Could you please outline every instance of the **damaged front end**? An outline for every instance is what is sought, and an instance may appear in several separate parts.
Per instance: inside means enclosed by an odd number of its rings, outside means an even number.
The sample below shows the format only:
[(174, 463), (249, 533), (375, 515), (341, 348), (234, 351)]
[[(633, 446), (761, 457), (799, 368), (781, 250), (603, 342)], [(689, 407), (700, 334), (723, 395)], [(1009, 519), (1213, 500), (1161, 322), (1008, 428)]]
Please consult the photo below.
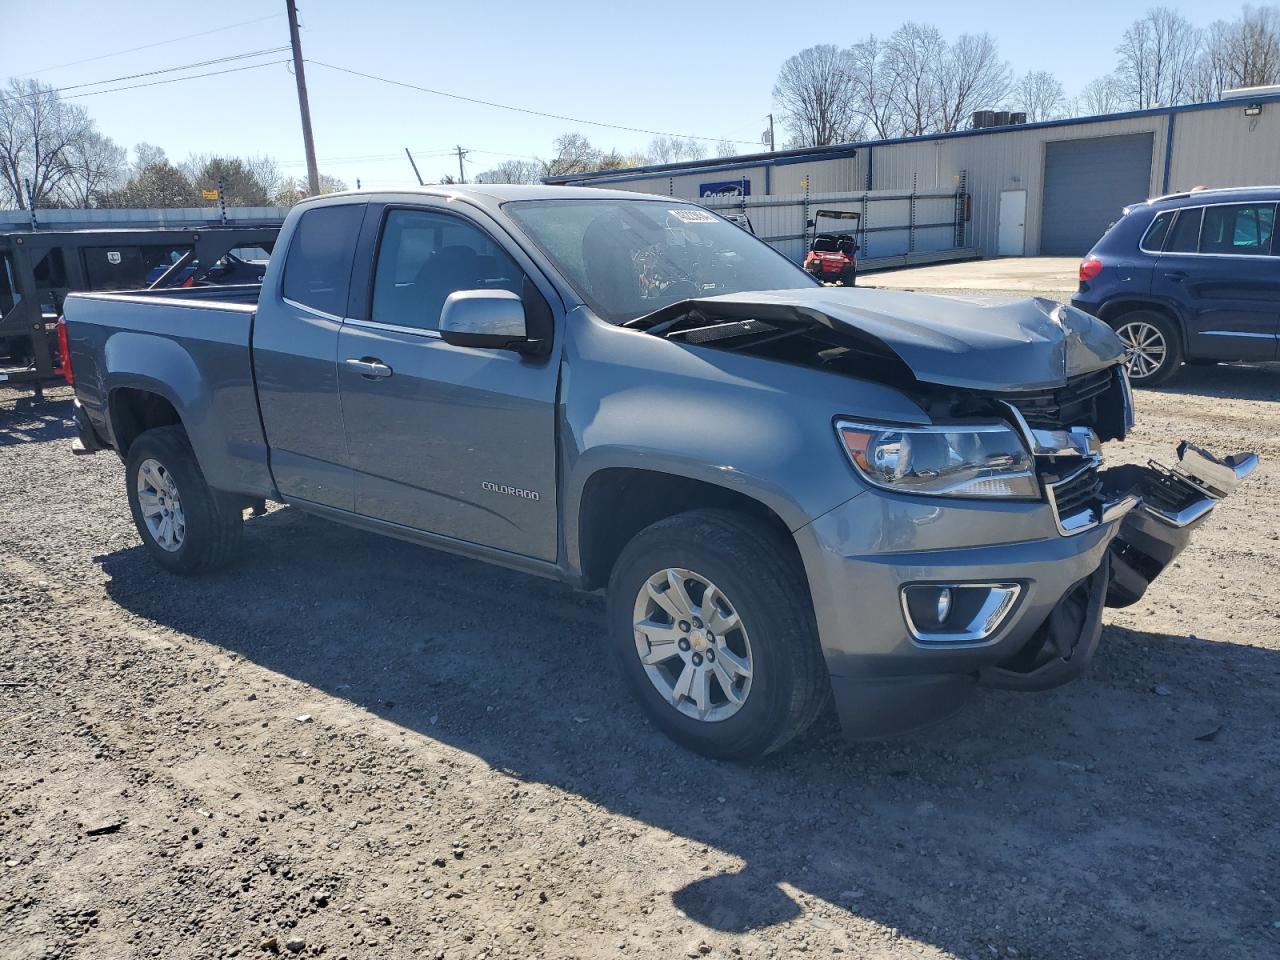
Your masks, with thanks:
[(1106, 325), (1070, 307), (1039, 299), (997, 303), (868, 290), (833, 291), (820, 289), (729, 295), (675, 304), (629, 325), (690, 345), (749, 354), (893, 386), (911, 398), (934, 424), (1004, 421), (1018, 431), (1034, 459), (1036, 476), (1061, 538), (1110, 536), (1101, 565), (1067, 590), (1029, 640), (999, 662), (979, 670), (984, 684), (1021, 689), (1045, 689), (1082, 674), (1100, 639), (1102, 608), (1132, 605), (1184, 549), (1193, 531), (1258, 463), (1251, 452), (1220, 458), (1184, 441), (1171, 468), (1155, 462), (1103, 468), (1101, 448), (1105, 441), (1124, 439), (1133, 425), (1133, 402), (1123, 365), (1124, 347)]

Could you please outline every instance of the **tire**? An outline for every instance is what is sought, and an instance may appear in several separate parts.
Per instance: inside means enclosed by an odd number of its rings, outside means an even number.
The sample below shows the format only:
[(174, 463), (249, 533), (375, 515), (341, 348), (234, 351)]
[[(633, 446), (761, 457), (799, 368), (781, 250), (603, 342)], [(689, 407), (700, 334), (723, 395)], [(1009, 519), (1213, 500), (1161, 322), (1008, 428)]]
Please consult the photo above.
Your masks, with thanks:
[[(608, 588), (608, 636), (621, 670), (634, 696), (655, 725), (679, 744), (712, 758), (754, 761), (785, 745), (814, 722), (830, 695), (830, 685), (818, 639), (807, 582), (793, 546), (761, 522), (726, 510), (701, 509), (666, 518), (648, 527), (629, 542), (614, 565)], [(666, 601), (696, 614), (707, 612), (707, 582), (715, 586), (714, 612), (699, 629), (700, 616), (676, 619), (648, 590), (652, 579)], [(684, 689), (700, 692), (704, 716), (693, 693), (675, 693), (686, 671), (711, 678), (699, 691), (695, 682)], [(690, 605), (684, 607), (662, 588), (670, 588), (669, 571), (678, 571)], [(649, 632), (635, 628), (640, 617), (662, 622)], [(656, 658), (669, 651), (670, 659), (645, 665), (641, 646)], [(722, 635), (708, 637), (702, 630), (713, 625), (717, 617)], [(731, 700), (720, 677), (727, 676), (740, 703)], [(749, 677), (740, 672), (743, 665), (749, 666)], [(729, 626), (735, 613), (740, 626)], [(682, 620), (691, 628), (682, 632)]]
[(1183, 360), (1183, 349), (1180, 335), (1174, 322), (1164, 314), (1145, 310), (1126, 312), (1110, 322), (1129, 352), (1128, 369), (1131, 384), (1136, 387), (1156, 386), (1169, 380), (1179, 369)]
[[(241, 539), (243, 515), (239, 500), (208, 487), (184, 430), (178, 426), (167, 426), (145, 431), (130, 446), (126, 460), (126, 484), (131, 513), (144, 545), (157, 563), (172, 573), (188, 575), (212, 570), (227, 563), (235, 553)], [(144, 513), (144, 498), (152, 520), (161, 524), (157, 532)], [(166, 518), (170, 521), (167, 537), (162, 523)], [(160, 515), (152, 512), (159, 506)]]
[(840, 286), (853, 287), (856, 285), (856, 270), (853, 268), (845, 268), (840, 275)]

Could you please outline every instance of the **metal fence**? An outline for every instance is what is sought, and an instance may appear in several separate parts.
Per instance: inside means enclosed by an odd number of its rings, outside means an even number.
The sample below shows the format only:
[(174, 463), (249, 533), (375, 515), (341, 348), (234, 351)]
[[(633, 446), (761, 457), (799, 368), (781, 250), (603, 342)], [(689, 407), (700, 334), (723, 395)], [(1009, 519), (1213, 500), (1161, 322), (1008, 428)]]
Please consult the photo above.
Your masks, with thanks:
[[(808, 221), (821, 209), (857, 212), (861, 215), (856, 227), (860, 260), (877, 260), (965, 247), (968, 202), (961, 183), (961, 189), (953, 192), (884, 190), (877, 191), (749, 196), (724, 195), (700, 198), (697, 203), (723, 214), (743, 214), (749, 218), (756, 235), (799, 264), (803, 260), (809, 241)], [(841, 232), (835, 220), (818, 226), (828, 232)]]

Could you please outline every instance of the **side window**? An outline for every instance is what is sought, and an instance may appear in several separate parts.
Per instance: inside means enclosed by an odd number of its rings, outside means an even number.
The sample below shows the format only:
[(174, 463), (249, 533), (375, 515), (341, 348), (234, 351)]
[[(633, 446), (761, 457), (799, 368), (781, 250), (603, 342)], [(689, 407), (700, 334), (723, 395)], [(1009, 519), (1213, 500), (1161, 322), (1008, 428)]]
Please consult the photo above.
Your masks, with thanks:
[(1175, 215), (1174, 211), (1167, 211), (1160, 214), (1153, 220), (1140, 243), (1140, 250), (1151, 253), (1159, 253), (1162, 247)]
[(305, 212), (293, 234), (288, 250), (283, 282), (283, 296), (287, 299), (337, 317), (345, 316), (355, 246), (364, 212), (363, 203), (321, 207)]
[(1270, 250), (1275, 223), (1275, 205), (1241, 204), (1210, 207), (1206, 208), (1200, 246), (1201, 253), (1249, 255), (1267, 255)]
[(432, 330), (438, 329), (441, 311), (448, 295), (458, 290), (499, 289), (521, 294), (525, 277), (519, 267), (487, 234), (473, 224), (454, 216), (418, 210), (392, 210), (386, 219), (375, 269), (371, 318), (374, 322)]
[(1185, 253), (1193, 253), (1197, 252), (1203, 208), (1187, 208), (1179, 211), (1175, 222), (1164, 247), (1164, 252)]

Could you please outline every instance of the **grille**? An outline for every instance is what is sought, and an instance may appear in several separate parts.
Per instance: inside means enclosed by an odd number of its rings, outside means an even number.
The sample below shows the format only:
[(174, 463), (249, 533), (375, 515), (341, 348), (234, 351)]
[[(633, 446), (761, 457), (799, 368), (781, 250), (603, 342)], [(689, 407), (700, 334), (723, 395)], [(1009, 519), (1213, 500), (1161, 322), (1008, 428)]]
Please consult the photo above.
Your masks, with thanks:
[(1099, 422), (1099, 401), (1116, 382), (1114, 368), (1108, 368), (1069, 379), (1064, 387), (1051, 390), (1019, 392), (1006, 397), (1017, 408), (1030, 427), (1041, 429), (1064, 429), (1077, 425), (1096, 426)]
[(1102, 483), (1096, 464), (1092, 464), (1065, 479), (1050, 485), (1053, 495), (1053, 502), (1060, 522), (1072, 517), (1093, 506), (1101, 495)]

